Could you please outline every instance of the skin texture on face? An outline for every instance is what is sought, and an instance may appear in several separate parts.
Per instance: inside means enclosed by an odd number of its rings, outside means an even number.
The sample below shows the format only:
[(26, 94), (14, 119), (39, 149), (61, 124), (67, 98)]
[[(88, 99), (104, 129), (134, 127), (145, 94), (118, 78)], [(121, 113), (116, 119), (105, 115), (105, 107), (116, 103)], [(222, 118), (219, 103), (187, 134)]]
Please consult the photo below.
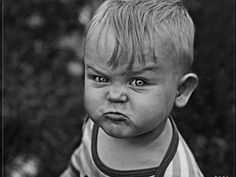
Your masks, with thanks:
[[(107, 64), (107, 63), (113, 52), (115, 44), (115, 39), (112, 30), (109, 30), (105, 33), (100, 33), (99, 27), (89, 37), (85, 47), (85, 56), (84, 60), (85, 66), (85, 91), (84, 95), (85, 107), (91, 119), (103, 129), (110, 136), (118, 138), (133, 138), (142, 136), (152, 132), (158, 132), (163, 129), (166, 121), (170, 113), (176, 98), (178, 81), (179, 77), (176, 74), (175, 66), (172, 61), (173, 59), (170, 54), (167, 58), (162, 57), (156, 63), (149, 53), (145, 53), (145, 64), (140, 64), (138, 60), (135, 60), (130, 69), (129, 66), (129, 61), (125, 62), (115, 68)], [(156, 50), (162, 50), (161, 46)]]

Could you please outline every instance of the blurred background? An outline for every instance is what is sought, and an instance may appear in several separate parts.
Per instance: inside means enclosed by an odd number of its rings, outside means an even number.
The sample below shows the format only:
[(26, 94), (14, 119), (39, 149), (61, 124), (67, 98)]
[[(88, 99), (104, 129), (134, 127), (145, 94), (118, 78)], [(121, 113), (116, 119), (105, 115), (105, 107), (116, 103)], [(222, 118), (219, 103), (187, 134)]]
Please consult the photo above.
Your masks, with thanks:
[[(57, 177), (66, 167), (72, 152), (79, 144), (81, 139), (81, 127), (84, 114), (83, 101), (82, 65), (84, 37), (87, 26), (95, 10), (103, 0), (5, 0), (3, 4), (3, 58), (3, 95), (4, 99), (2, 108), (3, 122), (2, 130), (3, 136), (3, 171), (4, 177)], [(235, 120), (234, 79), (234, 35), (235, 5), (233, 0), (186, 0), (186, 5), (196, 25), (195, 56), (194, 71), (199, 75), (200, 84), (187, 106), (180, 110), (174, 110), (173, 113), (177, 126), (193, 152), (199, 165), (206, 177), (224, 176), (233, 177), (234, 173)]]

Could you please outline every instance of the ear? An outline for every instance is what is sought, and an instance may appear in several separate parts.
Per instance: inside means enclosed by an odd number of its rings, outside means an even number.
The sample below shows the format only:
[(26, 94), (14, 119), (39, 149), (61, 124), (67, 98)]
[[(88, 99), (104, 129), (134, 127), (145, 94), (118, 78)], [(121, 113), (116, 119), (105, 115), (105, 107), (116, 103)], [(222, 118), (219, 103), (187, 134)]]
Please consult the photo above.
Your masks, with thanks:
[(175, 101), (175, 105), (178, 107), (184, 107), (187, 103), (193, 91), (194, 91), (198, 84), (198, 78), (196, 74), (192, 73), (187, 73), (189, 74), (185, 74), (179, 81), (178, 87), (176, 100)]

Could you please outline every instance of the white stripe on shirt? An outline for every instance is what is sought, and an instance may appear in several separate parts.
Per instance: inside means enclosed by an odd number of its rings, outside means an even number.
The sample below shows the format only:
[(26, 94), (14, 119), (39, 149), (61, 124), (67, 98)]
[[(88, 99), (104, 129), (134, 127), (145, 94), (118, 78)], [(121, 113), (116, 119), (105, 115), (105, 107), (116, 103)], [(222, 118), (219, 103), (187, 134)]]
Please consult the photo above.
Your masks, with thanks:
[(181, 177), (189, 177), (189, 167), (187, 163), (186, 164), (187, 160), (186, 155), (184, 149), (182, 142), (183, 141), (179, 141), (179, 149), (178, 149), (180, 156), (180, 165), (181, 173)]
[(168, 166), (164, 175), (164, 177), (172, 177), (173, 175), (173, 161), (171, 161), (171, 162)]

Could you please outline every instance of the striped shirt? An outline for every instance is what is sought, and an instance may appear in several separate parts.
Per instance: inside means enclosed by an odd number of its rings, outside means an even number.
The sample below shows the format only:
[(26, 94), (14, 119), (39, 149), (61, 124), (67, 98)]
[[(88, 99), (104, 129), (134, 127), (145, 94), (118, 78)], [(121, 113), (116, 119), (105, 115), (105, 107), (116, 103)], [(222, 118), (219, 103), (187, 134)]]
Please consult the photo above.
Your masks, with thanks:
[(133, 170), (118, 170), (112, 169), (105, 165), (100, 159), (98, 155), (97, 148), (97, 141), (98, 129), (100, 128), (89, 119), (88, 120), (83, 129), (83, 136), (82, 141), (79, 147), (75, 151), (72, 155), (70, 163), (67, 169), (60, 177), (203, 177), (203, 176), (190, 150), (186, 144), (184, 140), (178, 131), (171, 117), (170, 118), (173, 130), (173, 133), (170, 145), (162, 161), (159, 166), (150, 168)]

